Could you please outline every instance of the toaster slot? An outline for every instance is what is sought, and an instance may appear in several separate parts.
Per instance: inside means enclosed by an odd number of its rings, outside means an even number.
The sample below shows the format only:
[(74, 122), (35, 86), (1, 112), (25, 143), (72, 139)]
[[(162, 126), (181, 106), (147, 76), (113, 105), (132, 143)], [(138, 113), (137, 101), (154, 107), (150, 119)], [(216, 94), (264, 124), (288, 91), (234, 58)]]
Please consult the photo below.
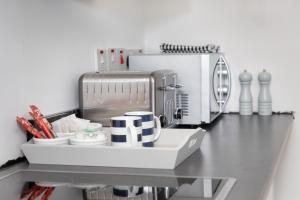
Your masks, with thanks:
[(88, 84), (84, 83), (86, 84), (83, 84), (82, 89), (82, 94), (83, 104), (85, 107), (88, 101)]
[(137, 102), (137, 98), (138, 84), (136, 82), (132, 82), (130, 83), (130, 87), (129, 100), (130, 104), (136, 104)]
[(136, 92), (136, 104), (140, 104), (140, 103), (142, 100), (141, 91), (142, 93), (142, 84), (140, 82), (136, 82), (136, 89), (137, 87)]
[(143, 103), (146, 104), (147, 103), (147, 99), (148, 101), (150, 97), (149, 94), (149, 90), (146, 88), (149, 88), (149, 83), (148, 85), (145, 81), (143, 84)]
[(138, 81), (130, 83), (130, 87), (129, 100), (132, 104), (138, 104), (136, 105), (143, 104), (148, 104), (149, 102), (149, 96), (150, 98), (149, 91), (149, 81), (147, 80), (143, 81)]
[(87, 97), (87, 101), (89, 104), (90, 105), (93, 107), (95, 103), (95, 93), (96, 95), (95, 90), (95, 84), (90, 82), (86, 84)]
[(95, 85), (95, 100), (97, 104), (103, 104), (103, 100), (102, 95), (103, 91), (103, 87), (101, 82), (96, 82)]

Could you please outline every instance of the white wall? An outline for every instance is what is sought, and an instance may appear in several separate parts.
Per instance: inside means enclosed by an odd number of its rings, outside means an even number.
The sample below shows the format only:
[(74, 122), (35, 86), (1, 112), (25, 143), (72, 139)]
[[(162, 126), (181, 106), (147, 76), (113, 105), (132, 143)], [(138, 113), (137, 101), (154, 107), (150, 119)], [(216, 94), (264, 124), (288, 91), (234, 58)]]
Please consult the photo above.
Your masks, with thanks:
[[(300, 53), (300, 42), (299, 38), (300, 34), (299, 14), (300, 2), (295, 0), (228, 0), (224, 1), (214, 0), (207, 1), (203, 0), (152, 0), (145, 2), (144, 8), (145, 18), (145, 47), (149, 52), (158, 51), (159, 43), (166, 42), (184, 44), (203, 44), (212, 43), (220, 45), (222, 49), (226, 54), (231, 67), (233, 79), (233, 89), (228, 109), (230, 111), (238, 111), (239, 86), (238, 75), (243, 69), (248, 69), (254, 76), (252, 87), (253, 96), (255, 101), (255, 110), (257, 109), (257, 105), (256, 101), (259, 89), (257, 79), (258, 72), (265, 68), (272, 73), (273, 79), (271, 89), (273, 97), (273, 107), (275, 111), (285, 111), (292, 110), (300, 112), (299, 77), (300, 67), (297, 61)], [(277, 200), (296, 200), (300, 197), (298, 180), (300, 177), (300, 165), (298, 153), (300, 149), (300, 136), (297, 134), (300, 129), (297, 125), (300, 121), (296, 118), (294, 131), (280, 167), (277, 177), (274, 184), (273, 197)]]
[(300, 49), (300, 41), (298, 37), (300, 30), (295, 13), (297, 13), (297, 7), (300, 3), (281, 0), (230, 0), (224, 1), (212, 0), (208, 1), (200, 0), (165, 0), (163, 1), (153, 0), (147, 2), (145, 6), (146, 19), (145, 24), (145, 46), (148, 51), (157, 51), (161, 42), (170, 42), (184, 44), (202, 44), (213, 43), (221, 45), (221, 49), (225, 52), (230, 63), (233, 76), (233, 92), (229, 107), (229, 110), (238, 111), (238, 102), (239, 88), (238, 75), (243, 69), (247, 69), (254, 75), (253, 90), (253, 98), (257, 99), (258, 92), (257, 73), (265, 68), (271, 72), (273, 76), (272, 90), (274, 105), (274, 110), (279, 110), (281, 111), (295, 109), (295, 98), (289, 98), (294, 92), (295, 86), (290, 80), (297, 80), (298, 74), (291, 71), (296, 67), (298, 53)]
[(21, 155), (19, 145), (25, 142), (25, 135), (16, 124), (15, 119), (16, 115), (27, 115), (31, 103), (39, 106), (44, 114), (49, 114), (76, 108), (78, 107), (77, 88), (77, 81), (81, 73), (94, 70), (94, 47), (114, 47), (141, 48), (143, 43), (143, 28), (141, 16), (141, 4), (139, 0), (129, 0), (125, 1), (115, 0), (26, 0), (0, 0), (0, 75), (1, 95), (0, 102), (2, 107), (0, 117), (1, 136), (0, 145), (0, 165), (11, 159), (16, 158)]

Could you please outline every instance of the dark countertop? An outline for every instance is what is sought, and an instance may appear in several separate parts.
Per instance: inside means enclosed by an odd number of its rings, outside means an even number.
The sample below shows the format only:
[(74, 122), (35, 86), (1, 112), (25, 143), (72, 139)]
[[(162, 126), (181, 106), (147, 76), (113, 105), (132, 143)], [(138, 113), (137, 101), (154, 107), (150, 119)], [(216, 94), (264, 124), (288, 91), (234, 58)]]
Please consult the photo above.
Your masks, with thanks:
[[(132, 175), (155, 176), (198, 177), (232, 177), (237, 179), (235, 186), (231, 191), (227, 199), (230, 200), (263, 200), (265, 198), (281, 155), (292, 129), (293, 120), (293, 116), (285, 114), (282, 115), (278, 114), (271, 116), (260, 116), (256, 115), (250, 116), (240, 116), (236, 114), (225, 114), (210, 128), (201, 145), (200, 150), (196, 152), (174, 170), (159, 170), (119, 168), (97, 167), (64, 166), (38, 165), (30, 165), (24, 169), (27, 172), (54, 172), (95, 174), (117, 174)], [(155, 161), (152, 162), (159, 162), (159, 160)]]

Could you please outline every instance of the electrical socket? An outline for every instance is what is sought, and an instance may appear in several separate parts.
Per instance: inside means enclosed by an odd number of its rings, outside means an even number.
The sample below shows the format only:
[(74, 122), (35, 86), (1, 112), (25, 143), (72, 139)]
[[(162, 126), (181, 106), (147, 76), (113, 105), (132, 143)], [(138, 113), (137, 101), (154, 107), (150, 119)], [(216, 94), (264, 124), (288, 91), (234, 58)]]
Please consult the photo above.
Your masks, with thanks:
[(128, 70), (128, 56), (133, 55), (139, 54), (143, 53), (142, 49), (135, 49), (115, 48), (104, 49), (102, 48), (97, 48), (95, 52), (95, 67), (95, 71), (99, 72), (104, 71), (123, 71)]
[(105, 49), (97, 48), (95, 51), (95, 71), (100, 72), (102, 71), (106, 71), (108, 68), (107, 54), (107, 50)]

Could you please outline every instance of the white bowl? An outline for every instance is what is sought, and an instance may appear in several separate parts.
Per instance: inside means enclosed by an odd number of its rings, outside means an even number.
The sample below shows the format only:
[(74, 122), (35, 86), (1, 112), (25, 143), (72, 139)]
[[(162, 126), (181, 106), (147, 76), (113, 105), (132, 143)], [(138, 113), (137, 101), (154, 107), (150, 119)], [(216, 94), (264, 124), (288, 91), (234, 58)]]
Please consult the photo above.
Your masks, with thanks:
[(64, 145), (69, 143), (69, 138), (71, 137), (67, 134), (61, 133), (56, 133), (58, 137), (56, 138), (51, 139), (47, 139), (33, 138), (33, 142), (34, 144), (49, 145)]

